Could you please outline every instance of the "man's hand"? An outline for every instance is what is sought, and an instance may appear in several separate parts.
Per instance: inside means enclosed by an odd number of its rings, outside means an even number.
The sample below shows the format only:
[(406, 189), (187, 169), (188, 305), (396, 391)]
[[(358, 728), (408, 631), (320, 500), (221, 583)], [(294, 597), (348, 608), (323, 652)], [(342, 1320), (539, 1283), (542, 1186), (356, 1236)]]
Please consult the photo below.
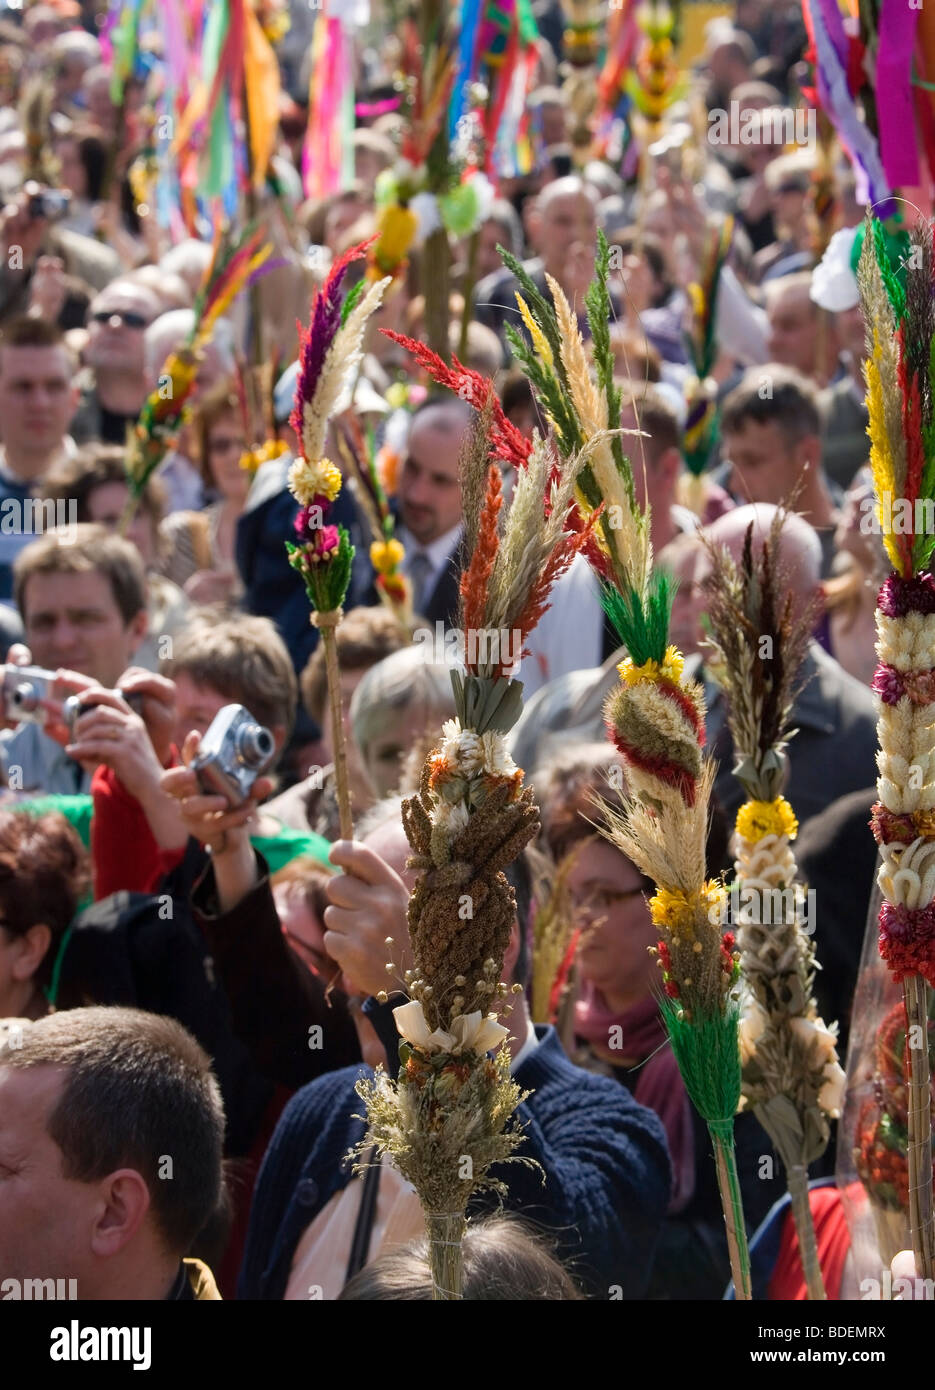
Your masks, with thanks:
[(89, 707), (76, 718), (73, 740), (65, 747), (68, 755), (91, 771), (103, 763), (113, 770), (128, 793), (144, 804), (161, 791), (159, 786), (162, 768), (157, 758), (143, 720), (120, 696), (100, 687), (92, 687), (86, 694), (83, 701)]
[(64, 263), (59, 257), (44, 255), (38, 258), (35, 272), (29, 287), (30, 293), (28, 312), (51, 323), (58, 323), (67, 295), (67, 287)]
[(37, 257), (47, 225), (45, 219), (31, 217), (29, 210), (29, 196), (24, 191), (0, 212), (0, 253), (7, 267), (22, 274), (31, 269)]
[(172, 758), (172, 739), (177, 724), (176, 689), (173, 681), (139, 667), (131, 667), (119, 677), (118, 685), (122, 694), (142, 697), (142, 718), (161, 767), (166, 767)]
[(200, 604), (208, 604), (226, 601), (232, 595), (236, 577), (234, 568), (228, 565), (215, 569), (201, 570), (190, 576), (183, 586), (184, 593), (194, 602)]
[[(73, 671), (60, 669), (55, 672), (55, 679), (47, 697), (39, 702), (46, 715), (46, 721), (43, 727), (44, 732), (63, 746), (70, 741), (70, 733), (62, 718), (62, 706), (65, 698), (98, 685), (92, 678)], [(7, 664), (17, 666), (29, 666), (34, 664), (30, 649), (20, 642), (10, 645), (7, 655)], [(0, 720), (0, 728), (17, 728), (20, 721)]]
[[(409, 891), (399, 875), (373, 850), (356, 841), (338, 841), (332, 847), (329, 857), (331, 862), (346, 872), (329, 880), (325, 888), (330, 904), (324, 912), (326, 951), (342, 969), (349, 993), (373, 994), (401, 987), (401, 981), (387, 973), (386, 964), (392, 959), (401, 978), (412, 965), (407, 920)], [(386, 937), (394, 938), (391, 947), (386, 944)]]

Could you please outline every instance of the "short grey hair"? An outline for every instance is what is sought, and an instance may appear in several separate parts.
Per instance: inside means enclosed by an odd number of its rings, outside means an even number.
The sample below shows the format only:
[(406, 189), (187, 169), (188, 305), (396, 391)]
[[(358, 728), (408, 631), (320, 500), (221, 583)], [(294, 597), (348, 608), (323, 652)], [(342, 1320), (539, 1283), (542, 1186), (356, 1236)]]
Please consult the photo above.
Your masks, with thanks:
[(391, 716), (418, 704), (423, 707), (426, 727), (436, 726), (440, 729), (442, 722), (456, 714), (449, 666), (428, 661), (421, 647), (414, 645), (399, 650), (377, 663), (366, 672), (354, 692), (350, 708), (350, 720), (354, 739), (363, 752), (380, 734)]

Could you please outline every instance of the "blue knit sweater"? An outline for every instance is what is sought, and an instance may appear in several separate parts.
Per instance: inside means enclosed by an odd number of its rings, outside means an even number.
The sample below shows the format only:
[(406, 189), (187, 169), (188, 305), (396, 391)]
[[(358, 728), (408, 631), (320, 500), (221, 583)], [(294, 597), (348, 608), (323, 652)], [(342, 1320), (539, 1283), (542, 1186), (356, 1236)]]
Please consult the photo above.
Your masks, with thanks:
[[(670, 1167), (663, 1128), (655, 1114), (637, 1104), (626, 1089), (612, 1080), (586, 1072), (569, 1062), (553, 1028), (536, 1028), (539, 1045), (516, 1070), (516, 1084), (534, 1093), (517, 1110), (527, 1135), (518, 1153), (538, 1160), (545, 1174), (515, 1162), (491, 1171), (508, 1185), (505, 1208), (548, 1230), (557, 1243), (557, 1254), (594, 1298), (636, 1299), (643, 1293), (670, 1192)], [(281, 1117), (262, 1164), (255, 1191), (238, 1293), (240, 1299), (282, 1300), (288, 1282), (292, 1259), (303, 1232), (328, 1201), (352, 1179), (345, 1155), (364, 1137), (363, 1104), (354, 1090), (355, 1081), (369, 1070), (359, 1065), (321, 1076), (295, 1094)], [(472, 1204), (470, 1214), (494, 1209), (497, 1200), (488, 1196)]]

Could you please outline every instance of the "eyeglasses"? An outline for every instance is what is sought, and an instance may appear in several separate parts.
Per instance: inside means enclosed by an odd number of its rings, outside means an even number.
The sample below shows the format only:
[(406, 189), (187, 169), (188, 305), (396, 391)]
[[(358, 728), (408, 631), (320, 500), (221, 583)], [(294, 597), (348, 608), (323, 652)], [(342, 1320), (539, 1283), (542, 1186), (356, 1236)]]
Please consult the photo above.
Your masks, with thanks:
[(114, 319), (119, 319), (126, 327), (137, 330), (144, 329), (148, 326), (148, 319), (143, 315), (134, 311), (116, 310), (100, 310), (91, 315), (92, 322), (103, 324), (108, 323)]

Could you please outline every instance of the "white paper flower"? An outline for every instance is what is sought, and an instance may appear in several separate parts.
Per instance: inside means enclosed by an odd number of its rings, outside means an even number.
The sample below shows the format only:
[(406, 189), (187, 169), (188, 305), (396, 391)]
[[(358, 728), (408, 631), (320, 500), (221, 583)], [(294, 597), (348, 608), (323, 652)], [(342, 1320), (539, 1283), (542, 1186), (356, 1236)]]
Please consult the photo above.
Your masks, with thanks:
[(482, 171), (477, 171), (471, 175), (470, 180), (478, 200), (478, 225), (487, 220), (496, 197), (496, 191), (492, 183)]
[(755, 1051), (756, 1043), (768, 1026), (769, 1019), (766, 1013), (755, 999), (750, 999), (740, 1022), (739, 1033), (741, 1063), (744, 1067)]
[(434, 194), (427, 192), (420, 192), (411, 199), (409, 205), (412, 212), (417, 216), (419, 224), (417, 236), (420, 243), (424, 242), (435, 231), (442, 226), (441, 216), (438, 201)]
[(469, 812), (463, 802), (451, 803), (440, 798), (433, 815), (435, 825), (444, 830), (448, 837), (452, 839), (468, 826), (469, 818)]
[(821, 307), (832, 312), (841, 312), (855, 307), (860, 301), (857, 280), (850, 263), (854, 240), (859, 228), (841, 228), (832, 236), (819, 264), (813, 269), (810, 292), (810, 299)]
[(826, 1067), (824, 1072), (825, 1080), (818, 1096), (819, 1107), (831, 1118), (835, 1119), (839, 1118), (844, 1097), (846, 1074), (836, 1061)]
[(443, 1052), (457, 1056), (467, 1052), (484, 1053), (499, 1046), (508, 1033), (508, 1029), (498, 1022), (495, 1015), (489, 1014), (485, 1017), (478, 1011), (465, 1015), (459, 1015), (451, 1020), (451, 1032), (439, 1028), (430, 1033), (421, 1002), (416, 1000), (395, 1008), (393, 1012), (399, 1034), (411, 1045), (428, 1054)]
[(446, 764), (453, 770), (469, 776), (480, 770), (482, 757), (481, 738), (472, 730), (462, 728), (459, 720), (455, 718), (445, 722), (442, 729), (443, 737), (441, 752)]
[(829, 1064), (836, 1061), (837, 1031), (835, 1024), (831, 1029), (820, 1018), (810, 1019), (796, 1017), (789, 1020), (790, 1029), (815, 1056), (816, 1063)]
[(480, 736), (482, 767), (488, 774), (500, 777), (509, 777), (515, 774), (517, 770), (517, 766), (508, 752), (506, 742), (503, 735), (494, 731), (489, 731)]

